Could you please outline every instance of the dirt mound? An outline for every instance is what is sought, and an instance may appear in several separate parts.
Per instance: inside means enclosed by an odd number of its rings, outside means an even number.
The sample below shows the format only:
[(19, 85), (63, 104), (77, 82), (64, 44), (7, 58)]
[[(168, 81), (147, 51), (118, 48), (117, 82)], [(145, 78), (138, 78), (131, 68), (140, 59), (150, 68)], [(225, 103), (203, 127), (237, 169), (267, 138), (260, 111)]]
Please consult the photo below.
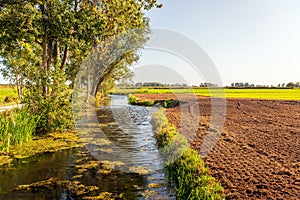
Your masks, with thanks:
[[(260, 100), (248, 99), (227, 99), (227, 114), (222, 134), (214, 148), (209, 155), (204, 158), (205, 163), (210, 167), (211, 173), (216, 179), (218, 179), (225, 189), (226, 199), (300, 199), (300, 102), (294, 101)], [(200, 121), (197, 134), (194, 138), (190, 138), (191, 146), (195, 149), (200, 150), (205, 134), (209, 127), (209, 123), (211, 114), (211, 103), (210, 98), (199, 97)], [(180, 122), (183, 108), (178, 107), (167, 109), (167, 116), (171, 123), (180, 129)], [(139, 95), (138, 98), (157, 99), (163, 99), (174, 98), (175, 95)]]

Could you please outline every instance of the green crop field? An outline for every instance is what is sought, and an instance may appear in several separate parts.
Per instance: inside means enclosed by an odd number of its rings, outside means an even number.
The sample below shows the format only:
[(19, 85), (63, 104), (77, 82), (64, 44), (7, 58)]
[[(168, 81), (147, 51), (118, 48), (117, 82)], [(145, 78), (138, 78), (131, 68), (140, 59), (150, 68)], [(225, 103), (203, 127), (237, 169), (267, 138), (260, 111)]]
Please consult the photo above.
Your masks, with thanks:
[(300, 100), (300, 89), (255, 89), (257, 88), (251, 89), (223, 89), (219, 88), (215, 89), (200, 88), (194, 89), (164, 89), (144, 88), (138, 89), (115, 89), (114, 94), (127, 94), (131, 93), (154, 94), (167, 94), (171, 93), (178, 94), (193, 94), (201, 96), (223, 97), (230, 98), (249, 98), (262, 99), (285, 100)]
[(17, 97), (17, 92), (15, 88), (8, 86), (0, 86), (0, 105), (4, 103), (5, 96), (6, 97), (12, 95), (12, 96)]

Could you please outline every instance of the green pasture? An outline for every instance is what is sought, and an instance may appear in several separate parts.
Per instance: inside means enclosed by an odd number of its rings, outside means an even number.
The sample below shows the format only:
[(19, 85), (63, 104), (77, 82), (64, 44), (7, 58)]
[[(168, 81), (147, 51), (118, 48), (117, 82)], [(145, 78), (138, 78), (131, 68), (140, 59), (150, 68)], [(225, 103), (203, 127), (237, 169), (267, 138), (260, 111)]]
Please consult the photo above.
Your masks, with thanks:
[(223, 97), (230, 98), (246, 98), (261, 99), (284, 100), (300, 100), (300, 89), (288, 89), (284, 88), (280, 89), (255, 89), (257, 88), (249, 89), (228, 89), (216, 88), (212, 89), (202, 88), (191, 89), (193, 88), (177, 89), (149, 88), (129, 89), (121, 89), (119, 88), (114, 90), (113, 94), (128, 94), (132, 93), (149, 94), (168, 94), (172, 93), (177, 94), (193, 94), (201, 96)]
[(3, 104), (4, 102), (5, 97), (12, 95), (12, 96), (17, 97), (17, 93), (16, 88), (15, 88), (8, 86), (0, 86), (0, 104)]

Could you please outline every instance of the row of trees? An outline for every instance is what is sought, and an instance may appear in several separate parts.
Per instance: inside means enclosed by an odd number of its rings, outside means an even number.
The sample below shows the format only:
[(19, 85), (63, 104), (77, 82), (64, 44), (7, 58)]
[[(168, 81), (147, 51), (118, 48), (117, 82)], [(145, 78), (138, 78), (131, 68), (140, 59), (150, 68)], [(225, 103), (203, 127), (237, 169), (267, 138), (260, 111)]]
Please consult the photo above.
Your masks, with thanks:
[(246, 82), (245, 83), (241, 82), (235, 82), (237, 83), (233, 83), (232, 82), (231, 87), (242, 88), (251, 88), (264, 87), (268, 88), (269, 87), (276, 88), (274, 87), (281, 88), (295, 88), (293, 87), (299, 88), (300, 86), (300, 82), (295, 82), (297, 83), (292, 82), (284, 83), (280, 84), (280, 82), (277, 86), (271, 85), (260, 85), (250, 84)]
[[(39, 127), (44, 131), (69, 128), (72, 124), (72, 120), (70, 97), (70, 87), (72, 88), (79, 69), (89, 55), (96, 49), (98, 58), (94, 61), (98, 63), (101, 69), (96, 72), (91, 94), (95, 96), (99, 86), (106, 81), (110, 81), (126, 75), (129, 65), (138, 60), (138, 51), (146, 41), (146, 35), (149, 31), (148, 19), (144, 17), (144, 12), (155, 7), (162, 7), (154, 0), (39, 0), (28, 0), (24, 1), (12, 0), (0, 1), (0, 22), (1, 26), (0, 35), (0, 51), (1, 61), (4, 66), (1, 70), (3, 76), (17, 85), (19, 96), (30, 109), (32, 113), (41, 116)], [(113, 50), (108, 43), (112, 39), (133, 29), (145, 30), (139, 35), (139, 44), (126, 46), (125, 50), (110, 62), (110, 58), (120, 46), (114, 46)]]

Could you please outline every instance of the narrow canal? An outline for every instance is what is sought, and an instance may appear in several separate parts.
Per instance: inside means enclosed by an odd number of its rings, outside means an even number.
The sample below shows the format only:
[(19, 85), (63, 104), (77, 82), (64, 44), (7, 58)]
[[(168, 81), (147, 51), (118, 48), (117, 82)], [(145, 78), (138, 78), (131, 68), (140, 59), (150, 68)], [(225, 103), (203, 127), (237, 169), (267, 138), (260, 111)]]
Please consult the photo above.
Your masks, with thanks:
[(10, 168), (4, 167), (0, 169), (0, 199), (10, 200), (19, 199), (25, 200), (38, 199), (60, 199), (64, 200), (73, 199), (91, 199), (97, 197), (105, 199), (107, 198), (128, 199), (175, 199), (174, 192), (171, 188), (167, 180), (163, 167), (163, 161), (156, 146), (156, 142), (150, 121), (152, 113), (158, 108), (153, 108), (133, 106), (127, 104), (128, 100), (126, 96), (113, 95), (108, 103), (84, 114), (79, 121), (77, 127), (81, 141), (85, 147), (67, 150), (35, 156), (28, 159), (16, 160)]

